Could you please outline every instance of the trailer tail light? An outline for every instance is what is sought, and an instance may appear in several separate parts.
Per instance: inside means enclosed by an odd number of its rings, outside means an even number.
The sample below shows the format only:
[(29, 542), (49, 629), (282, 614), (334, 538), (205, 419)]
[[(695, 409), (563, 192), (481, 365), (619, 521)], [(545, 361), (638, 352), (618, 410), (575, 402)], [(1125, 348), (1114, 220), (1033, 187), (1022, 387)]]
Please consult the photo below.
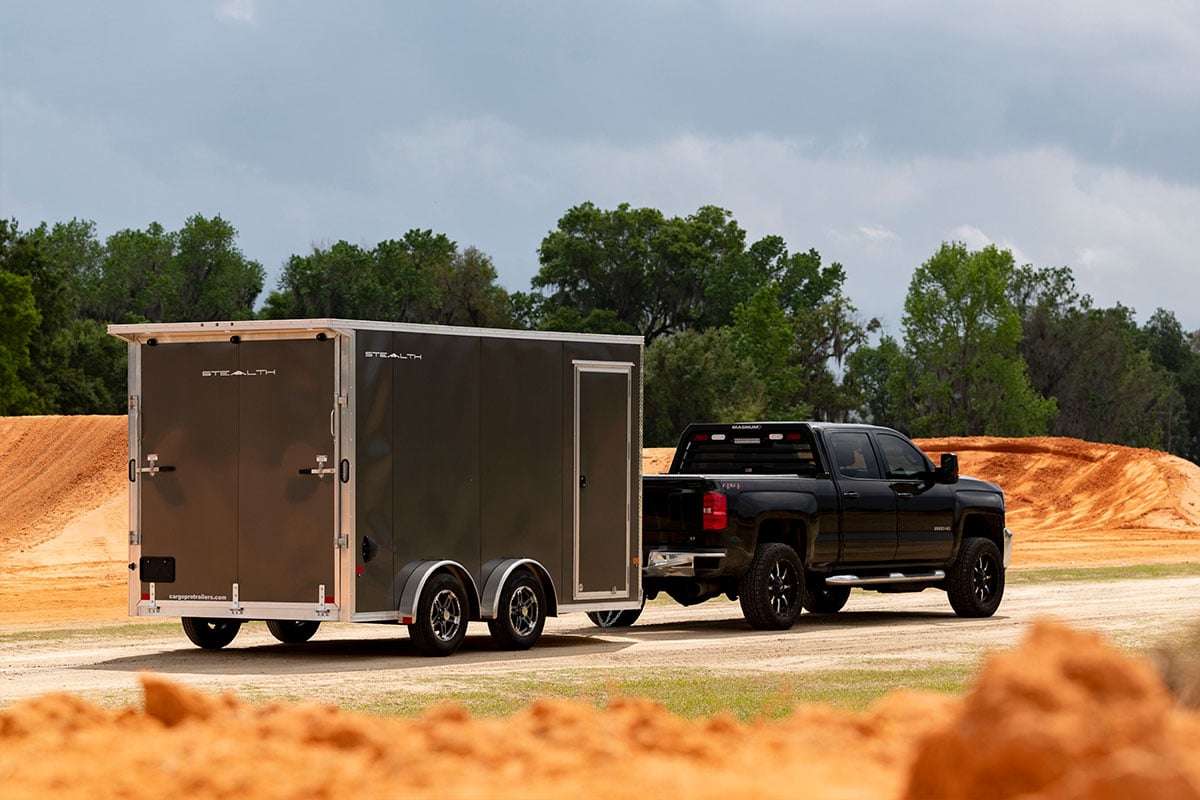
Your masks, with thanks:
[(700, 442), (705, 442), (709, 440), (709, 435), (705, 433), (698, 433), (693, 436), (693, 441)]
[(799, 433), (789, 433), (785, 435), (785, 441), (800, 441), (804, 438), (803, 434)]
[(723, 530), (728, 524), (727, 496), (721, 493), (709, 492), (703, 495), (703, 530)]

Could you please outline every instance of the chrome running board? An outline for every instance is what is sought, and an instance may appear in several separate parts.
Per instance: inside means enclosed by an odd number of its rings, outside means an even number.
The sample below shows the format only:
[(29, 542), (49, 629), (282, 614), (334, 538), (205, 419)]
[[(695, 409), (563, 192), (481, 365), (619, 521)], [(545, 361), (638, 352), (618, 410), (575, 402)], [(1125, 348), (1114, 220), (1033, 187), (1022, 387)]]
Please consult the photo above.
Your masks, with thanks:
[(842, 586), (866, 586), (890, 584), (915, 583), (927, 583), (940, 581), (945, 578), (945, 573), (941, 569), (929, 572), (912, 574), (906, 573), (891, 573), (887, 575), (876, 575), (865, 577), (847, 574), (843, 575), (832, 575), (825, 578), (825, 583), (829, 585)]

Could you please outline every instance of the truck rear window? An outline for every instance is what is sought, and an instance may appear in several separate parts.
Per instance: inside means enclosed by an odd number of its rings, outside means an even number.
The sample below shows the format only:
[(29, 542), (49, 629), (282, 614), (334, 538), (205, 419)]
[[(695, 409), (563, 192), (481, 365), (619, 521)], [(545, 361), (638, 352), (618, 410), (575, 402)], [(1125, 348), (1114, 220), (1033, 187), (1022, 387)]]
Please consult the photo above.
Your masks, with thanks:
[(808, 431), (755, 430), (751, 431), (702, 431), (689, 435), (676, 472), (682, 474), (776, 474), (812, 476), (821, 472)]

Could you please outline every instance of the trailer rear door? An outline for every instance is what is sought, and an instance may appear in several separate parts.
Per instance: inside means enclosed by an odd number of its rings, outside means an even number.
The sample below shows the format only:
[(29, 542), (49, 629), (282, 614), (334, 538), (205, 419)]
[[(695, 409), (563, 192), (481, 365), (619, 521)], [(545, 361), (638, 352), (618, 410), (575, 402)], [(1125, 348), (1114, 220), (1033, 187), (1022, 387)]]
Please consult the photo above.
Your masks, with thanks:
[(156, 582), (157, 600), (233, 600), (235, 584), (239, 602), (332, 602), (335, 570), (336, 400), (336, 349), (333, 339), (179, 342), (141, 347), (140, 469), (158, 467), (158, 472), (139, 472), (143, 583)]

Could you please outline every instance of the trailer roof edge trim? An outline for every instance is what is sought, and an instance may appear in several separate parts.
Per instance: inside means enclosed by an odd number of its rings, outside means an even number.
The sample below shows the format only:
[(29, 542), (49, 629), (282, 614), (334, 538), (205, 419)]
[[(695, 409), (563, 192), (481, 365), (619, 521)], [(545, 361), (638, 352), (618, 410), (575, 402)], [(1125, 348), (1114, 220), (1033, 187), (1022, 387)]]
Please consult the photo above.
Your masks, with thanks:
[(369, 330), (374, 331), (408, 332), (441, 335), (531, 339), (629, 344), (643, 344), (643, 337), (634, 335), (594, 334), (574, 332), (557, 332), (471, 327), (326, 318), (313, 319), (221, 321), (198, 322), (109, 324), (107, 333), (127, 341), (134, 341), (143, 336), (173, 336), (194, 337), (215, 336), (243, 332), (267, 332), (279, 334), (295, 333), (300, 334), (324, 331), (344, 332)]

